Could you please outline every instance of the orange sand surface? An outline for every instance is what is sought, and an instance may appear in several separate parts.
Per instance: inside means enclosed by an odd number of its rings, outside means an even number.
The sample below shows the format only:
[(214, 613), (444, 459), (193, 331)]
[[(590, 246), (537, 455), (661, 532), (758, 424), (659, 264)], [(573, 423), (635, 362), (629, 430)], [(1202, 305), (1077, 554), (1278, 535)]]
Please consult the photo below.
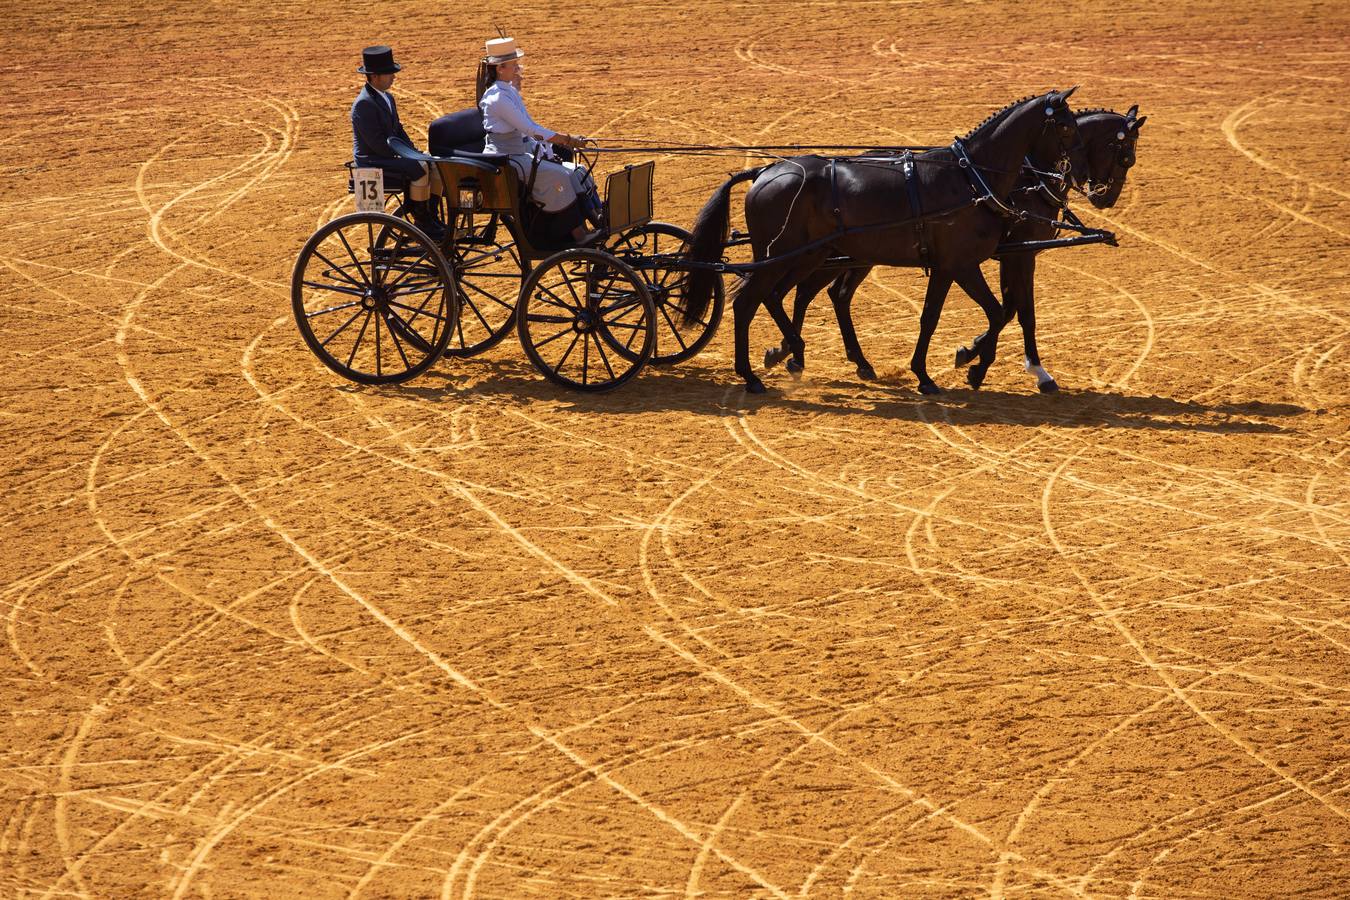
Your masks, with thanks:
[[(32, 897), (743, 896), (1344, 896), (1350, 875), (1350, 306), (1350, 5), (1281, 3), (573, 2), (556, 8), (395, 2), (342, 10), (280, 0), (253, 4), (9, 4), (5, 13), (1, 311), (4, 342), (0, 558), (0, 895)], [(952, 351), (983, 329), (983, 314), (954, 291), (929, 358), (946, 395), (921, 398), (907, 369), (925, 281), (917, 270), (876, 270), (853, 303), (861, 338), (881, 379), (858, 380), (823, 299), (810, 311), (806, 374), (767, 373), (768, 394), (748, 398), (732, 370), (729, 326), (697, 358), (596, 397), (566, 393), (539, 377), (512, 336), (480, 359), (446, 360), (404, 388), (362, 389), (321, 368), (300, 340), (289, 310), (289, 270), (310, 232), (352, 205), (343, 178), (360, 47), (390, 42), (405, 67), (394, 89), (410, 132), (472, 101), (473, 66), (496, 21), (526, 47), (531, 111), (544, 124), (613, 141), (945, 143), (1015, 97), (1081, 83), (1074, 106), (1139, 107), (1149, 117), (1121, 203), (1084, 220), (1119, 233), (1121, 245), (1046, 252), (1037, 278), (1042, 357), (1065, 391), (1043, 397), (1023, 368), (1015, 324), (979, 393), (948, 367)], [(655, 157), (657, 217), (687, 227), (712, 190), (746, 159)], [(752, 340), (757, 355), (777, 334), (761, 313)]]

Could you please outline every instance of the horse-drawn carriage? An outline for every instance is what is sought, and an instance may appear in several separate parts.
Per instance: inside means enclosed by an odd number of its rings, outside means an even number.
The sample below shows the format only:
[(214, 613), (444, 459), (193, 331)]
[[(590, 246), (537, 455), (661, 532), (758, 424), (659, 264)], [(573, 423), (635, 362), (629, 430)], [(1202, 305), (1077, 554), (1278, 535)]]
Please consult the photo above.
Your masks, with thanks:
[[(801, 359), (800, 322), (804, 284), (825, 285), (838, 273), (888, 265), (932, 267), (918, 347), (911, 365), (925, 393), (937, 390), (922, 364), (947, 289), (954, 280), (986, 311), (991, 326), (957, 364), (979, 358), (968, 379), (977, 388), (992, 358), (998, 332), (1018, 310), (998, 305), (978, 269), (983, 259), (1029, 256), (1045, 248), (1115, 240), (1109, 232), (1085, 227), (1067, 207), (1071, 156), (1082, 156), (1080, 180), (1105, 184), (1113, 201), (1131, 163), (1139, 119), (1115, 114), (1095, 147), (1085, 147), (1065, 91), (1025, 99), (1000, 111), (948, 148), (910, 148), (924, 153), (873, 154), (860, 158), (797, 157), (739, 174), (722, 186), (701, 212), (693, 233), (652, 219), (653, 162), (625, 166), (607, 177), (602, 232), (585, 246), (568, 246), (529, 199), (531, 186), (506, 159), (451, 145), (431, 156), (390, 138), (393, 152), (437, 168), (444, 188), (445, 238), (436, 242), (406, 219), (403, 208), (347, 214), (322, 226), (303, 246), (291, 284), (294, 315), (305, 340), (325, 366), (361, 383), (399, 383), (418, 376), (443, 356), (469, 357), (496, 345), (514, 326), (527, 357), (550, 380), (573, 389), (601, 392), (629, 381), (646, 363), (673, 364), (699, 353), (717, 329), (723, 311), (723, 272), (744, 276), (736, 301), (736, 368), (751, 390), (762, 390), (745, 354), (749, 320), (760, 303), (768, 306), (785, 339), (781, 354)], [(787, 166), (779, 176), (757, 180), (746, 200), (749, 235), (727, 234), (726, 205), (730, 185)], [(857, 281), (831, 289), (851, 357), (864, 367), (846, 310)], [(797, 320), (789, 321), (781, 307), (784, 294), (799, 287)], [(749, 263), (727, 262), (726, 251), (750, 243), (756, 257)], [(1012, 201), (1013, 190), (1030, 191), (1025, 206)], [(1032, 370), (1034, 339), (1028, 332), (1028, 370)], [(1077, 232), (1072, 238), (1052, 237), (1059, 228)]]
[(323, 226), (304, 244), (291, 281), (293, 310), (304, 341), (326, 366), (351, 380), (371, 384), (404, 382), (424, 372), (442, 356), (469, 357), (491, 348), (514, 327), (528, 358), (546, 377), (569, 388), (592, 392), (614, 388), (635, 376), (646, 363), (672, 364), (698, 353), (715, 331), (721, 311), (720, 288), (712, 310), (698, 320), (687, 320), (681, 299), (686, 274), (664, 263), (682, 257), (689, 233), (673, 225), (652, 221), (653, 162), (625, 166), (606, 178), (604, 228), (587, 246), (569, 246), (551, 233), (546, 215), (528, 202), (530, 185), (506, 159), (461, 149), (436, 157), (391, 138), (394, 153), (437, 167), (444, 189), (445, 238), (436, 242), (406, 219), (397, 181), (389, 187), (394, 212), (368, 211), (344, 215)]

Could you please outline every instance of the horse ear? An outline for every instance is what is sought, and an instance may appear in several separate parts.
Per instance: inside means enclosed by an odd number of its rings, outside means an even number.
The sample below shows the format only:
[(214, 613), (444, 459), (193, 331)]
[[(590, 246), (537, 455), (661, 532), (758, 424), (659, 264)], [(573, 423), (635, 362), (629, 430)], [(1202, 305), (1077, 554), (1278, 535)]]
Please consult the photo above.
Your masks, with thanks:
[(1134, 104), (1127, 110), (1126, 117), (1127, 120), (1132, 120), (1136, 118), (1138, 110), (1138, 105)]
[(1129, 128), (1132, 130), (1137, 131), (1143, 125), (1147, 118), (1147, 116), (1143, 116), (1130, 123)]
[(1078, 84), (1060, 93), (1057, 98), (1060, 103), (1066, 103), (1069, 96), (1070, 96), (1078, 89)]

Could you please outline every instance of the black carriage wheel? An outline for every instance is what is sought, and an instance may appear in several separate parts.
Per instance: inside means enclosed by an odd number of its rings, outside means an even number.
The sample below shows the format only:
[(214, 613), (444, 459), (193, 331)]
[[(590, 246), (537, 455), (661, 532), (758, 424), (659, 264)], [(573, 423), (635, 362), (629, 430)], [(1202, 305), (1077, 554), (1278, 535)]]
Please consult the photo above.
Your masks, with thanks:
[[(603, 391), (617, 387), (634, 377), (651, 356), (656, 344), (656, 310), (643, 280), (629, 266), (608, 253), (593, 249), (567, 249), (544, 260), (523, 283), (517, 307), (517, 328), (524, 351), (538, 370), (555, 383), (581, 391)], [(625, 346), (624, 353), (616, 352), (616, 345)]]
[(513, 239), (503, 223), (494, 214), (487, 222), (454, 237), (454, 268), (459, 291), (460, 317), (444, 353), (457, 357), (468, 357), (484, 352), (499, 343), (510, 331), (515, 323), (516, 300), (526, 270)]
[(658, 222), (651, 222), (620, 235), (611, 242), (610, 250), (634, 268), (646, 283), (657, 311), (657, 347), (650, 360), (655, 365), (669, 365), (687, 360), (702, 350), (716, 333), (723, 313), (724, 291), (721, 276), (716, 276), (712, 301), (699, 320), (687, 323), (685, 315), (685, 294), (690, 272), (672, 265), (676, 259), (686, 257), (690, 233), (674, 225)]
[(455, 301), (453, 272), (436, 244), (412, 224), (384, 213), (358, 212), (335, 219), (319, 229), (306, 243), (297, 259), (292, 280), (292, 308), (302, 337), (321, 362), (345, 378), (364, 384), (399, 383), (418, 376), (434, 363), (444, 349), (457, 323), (458, 305)]

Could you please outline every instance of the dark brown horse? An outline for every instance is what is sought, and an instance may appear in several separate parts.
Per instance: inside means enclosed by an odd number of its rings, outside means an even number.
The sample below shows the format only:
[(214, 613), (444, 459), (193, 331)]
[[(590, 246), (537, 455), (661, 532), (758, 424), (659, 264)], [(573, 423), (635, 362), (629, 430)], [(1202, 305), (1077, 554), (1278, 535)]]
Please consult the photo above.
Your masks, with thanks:
[[(1124, 185), (1129, 168), (1134, 165), (1138, 132), (1147, 117), (1138, 117), (1136, 105), (1123, 115), (1107, 109), (1084, 110), (1076, 116), (1083, 144), (1071, 154), (1071, 178), (1097, 208), (1109, 208), (1116, 202)], [(1068, 188), (1057, 172), (1051, 171), (1055, 149), (1043, 142), (1029, 155), (1028, 166), (1012, 195), (1012, 205), (1035, 217), (1012, 222), (1004, 237), (1005, 243), (1047, 240), (1056, 236), (1056, 229), (1047, 221), (1061, 215)], [(1025, 369), (1036, 377), (1039, 390), (1049, 393), (1059, 388), (1041, 364), (1035, 337), (1034, 273), (1036, 252), (1018, 252), (1000, 256), (1001, 287), (1005, 325), (1016, 315), (1023, 331)], [(809, 303), (827, 283), (848, 359), (856, 364), (859, 377), (872, 380), (876, 374), (859, 346), (851, 316), (851, 303), (855, 291), (871, 271), (869, 267), (849, 269), (841, 273), (823, 271), (802, 282), (797, 289), (792, 320), (793, 333), (799, 335)], [(805, 365), (800, 350), (793, 355), (790, 341), (785, 337), (780, 347), (765, 351), (765, 366), (770, 367), (788, 357), (788, 370), (798, 372)], [(977, 354), (983, 333), (968, 347), (957, 350), (957, 367), (968, 364)]]
[[(982, 376), (994, 359), (998, 333), (1004, 322), (1002, 311), (978, 265), (993, 255), (1005, 229), (1002, 211), (1019, 177), (1024, 158), (1049, 133), (1065, 153), (1080, 143), (1076, 121), (1066, 101), (1073, 89), (1020, 100), (999, 111), (951, 146), (917, 155), (911, 169), (885, 157), (838, 160), (812, 156), (797, 157), (734, 176), (717, 190), (696, 219), (688, 259), (700, 263), (714, 263), (724, 250), (731, 187), (741, 180), (756, 179), (745, 199), (745, 213), (754, 260), (733, 301), (736, 369), (752, 393), (765, 389), (750, 367), (748, 349), (749, 325), (759, 306), (766, 302), (780, 329), (791, 341), (799, 341), (781, 306), (783, 296), (831, 257), (844, 255), (864, 265), (927, 266), (932, 269), (911, 367), (924, 394), (940, 391), (925, 369), (926, 350), (953, 280), (985, 310), (990, 328), (978, 346), (979, 362), (971, 371)], [(715, 272), (695, 267), (690, 279), (685, 314), (700, 319), (711, 296)]]

